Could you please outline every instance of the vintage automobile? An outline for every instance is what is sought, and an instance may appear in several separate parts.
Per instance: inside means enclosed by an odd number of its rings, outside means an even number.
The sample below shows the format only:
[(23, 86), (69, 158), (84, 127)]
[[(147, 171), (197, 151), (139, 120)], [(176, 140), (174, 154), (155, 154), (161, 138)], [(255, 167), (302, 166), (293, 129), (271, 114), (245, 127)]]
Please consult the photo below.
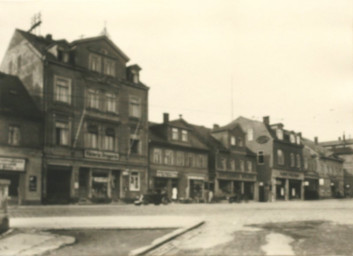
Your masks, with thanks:
[(168, 197), (165, 192), (157, 190), (153, 191), (150, 191), (142, 195), (136, 200), (135, 199), (134, 204), (138, 206), (144, 204), (144, 205), (153, 204), (157, 205), (164, 204), (168, 204), (170, 201)]
[(0, 179), (0, 233), (2, 233), (8, 230), (9, 228), (9, 218), (7, 210), (7, 200), (8, 188), (10, 184), (10, 182), (11, 181), (7, 180)]

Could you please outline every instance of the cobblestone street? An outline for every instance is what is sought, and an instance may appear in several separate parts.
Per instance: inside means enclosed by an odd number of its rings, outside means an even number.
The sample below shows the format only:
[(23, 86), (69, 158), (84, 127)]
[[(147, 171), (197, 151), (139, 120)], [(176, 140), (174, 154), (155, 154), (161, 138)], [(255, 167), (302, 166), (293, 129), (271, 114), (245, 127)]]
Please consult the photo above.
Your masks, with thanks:
[[(331, 240), (339, 239), (341, 243), (345, 238), (348, 245), (353, 231), (349, 228), (353, 223), (353, 219), (351, 215), (353, 208), (353, 200), (347, 199), (343, 200), (299, 201), (265, 203), (257, 203), (253, 202), (237, 204), (176, 204), (156, 206), (152, 205), (145, 206), (121, 205), (100, 205), (80, 206), (76, 205), (56, 206), (10, 207), (10, 214), (15, 222), (17, 218), (45, 216), (120, 216), (124, 217), (131, 216), (164, 216), (160, 219), (174, 216), (196, 217), (207, 221), (204, 225), (179, 237), (151, 252), (150, 255), (228, 255), (233, 254), (245, 255), (254, 254), (261, 255), (266, 254), (266, 243), (270, 243), (271, 238), (270, 234), (283, 234), (278, 227), (264, 228), (260, 225), (298, 222), (299, 231), (303, 221), (311, 222), (319, 221), (324, 224), (317, 230), (334, 234), (337, 228), (344, 229), (346, 236), (335, 237)], [(289, 245), (288, 255), (294, 253)], [(318, 247), (325, 241), (316, 241)], [(337, 246), (333, 242), (330, 246)], [(288, 239), (290, 246), (292, 240)], [(233, 242), (236, 237), (238, 242)], [(248, 226), (258, 224), (259, 226)]]

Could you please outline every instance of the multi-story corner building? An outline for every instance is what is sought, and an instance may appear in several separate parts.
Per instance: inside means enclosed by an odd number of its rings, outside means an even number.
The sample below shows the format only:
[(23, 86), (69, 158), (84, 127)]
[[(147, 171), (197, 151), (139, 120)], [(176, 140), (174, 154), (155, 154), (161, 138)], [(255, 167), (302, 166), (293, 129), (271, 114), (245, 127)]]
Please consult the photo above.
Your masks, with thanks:
[(338, 140), (333, 141), (321, 142), (320, 145), (326, 148), (334, 153), (335, 155), (344, 160), (343, 166), (344, 172), (344, 192), (345, 196), (349, 197), (353, 197), (353, 139), (346, 139), (345, 135), (342, 135), (344, 136), (338, 138)]
[(301, 133), (297, 133), (293, 131), (285, 130), (283, 124), (270, 124), (269, 117), (264, 117), (262, 122), (249, 119), (240, 117), (224, 127), (230, 129), (238, 124), (246, 133), (246, 144), (249, 149), (257, 153), (257, 167), (259, 186), (259, 201), (271, 201), (297, 199), (304, 199), (304, 180), (303, 157), (303, 146), (301, 140)]
[(9, 202), (12, 204), (39, 204), (41, 201), (41, 184), (42, 152), (41, 148), (42, 144), (41, 136), (42, 132), (41, 127), (42, 123), (41, 114), (39, 110), (21, 82), (17, 77), (0, 73), (0, 169), (0, 178), (11, 182), (8, 190)]
[(215, 125), (212, 130), (202, 126), (193, 126), (199, 137), (209, 146), (209, 167), (210, 189), (214, 191), (214, 196), (220, 199), (235, 195), (243, 195), (244, 198), (250, 200), (258, 200), (258, 188), (256, 166), (256, 154), (254, 153), (246, 147), (245, 133), (240, 126), (222, 127)]
[(313, 141), (303, 138), (302, 141), (304, 147), (305, 191), (305, 199), (311, 199), (324, 198), (341, 197), (344, 193), (344, 183), (343, 160), (334, 155), (332, 152), (323, 147), (318, 144), (318, 138), (316, 137)]
[(170, 198), (172, 198), (173, 187), (177, 192), (177, 197), (179, 200), (190, 199), (197, 201), (205, 200), (205, 187), (208, 182), (208, 147), (198, 139), (190, 125), (184, 119), (180, 118), (172, 121), (169, 120), (169, 114), (165, 113), (163, 117), (163, 123), (159, 124), (151, 123), (150, 128), (149, 150), (150, 154), (149, 175), (149, 187), (153, 190), (159, 190), (166, 189)]
[(147, 189), (148, 115), (148, 87), (141, 82), (139, 75), (141, 68), (137, 65), (127, 66), (129, 58), (105, 35), (68, 42), (64, 40), (54, 40), (51, 35), (42, 37), (20, 30), (16, 30), (10, 42), (1, 66), (1, 70), (19, 77), (43, 114), (44, 143), (43, 158), (43, 199), (47, 202), (57, 203), (81, 200), (106, 201), (134, 198)]

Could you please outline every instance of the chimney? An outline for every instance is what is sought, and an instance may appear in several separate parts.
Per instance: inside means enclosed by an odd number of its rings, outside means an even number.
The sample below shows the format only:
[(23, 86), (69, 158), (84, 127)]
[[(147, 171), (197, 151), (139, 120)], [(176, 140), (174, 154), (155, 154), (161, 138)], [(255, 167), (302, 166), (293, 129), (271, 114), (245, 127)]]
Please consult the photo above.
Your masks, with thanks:
[(343, 141), (345, 141), (345, 135), (344, 133), (342, 137)]
[(221, 127), (217, 124), (214, 124), (213, 127), (214, 130), (219, 128)]
[(51, 41), (52, 41), (52, 34), (47, 34), (45, 38), (46, 40)]
[(318, 145), (318, 137), (314, 137), (315, 146), (316, 145)]
[(182, 114), (179, 114), (179, 119), (182, 119), (183, 115), (182, 117)]
[(341, 137), (338, 137), (338, 140), (341, 141)]
[(169, 113), (163, 113), (163, 122), (164, 124), (168, 124), (169, 122)]
[(263, 119), (263, 123), (267, 125), (270, 125), (270, 117), (268, 116), (264, 116)]

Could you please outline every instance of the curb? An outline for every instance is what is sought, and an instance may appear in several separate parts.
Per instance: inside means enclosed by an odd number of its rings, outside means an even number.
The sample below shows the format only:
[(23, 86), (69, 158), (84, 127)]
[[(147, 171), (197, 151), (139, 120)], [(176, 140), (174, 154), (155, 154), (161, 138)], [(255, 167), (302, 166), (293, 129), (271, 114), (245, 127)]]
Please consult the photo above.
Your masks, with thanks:
[(190, 231), (199, 227), (205, 223), (205, 221), (200, 221), (198, 222), (185, 228), (181, 228), (176, 230), (175, 231), (168, 234), (159, 238), (152, 242), (152, 244), (144, 247), (139, 248), (134, 250), (129, 253), (129, 256), (138, 256), (143, 255), (153, 250), (170, 241)]

